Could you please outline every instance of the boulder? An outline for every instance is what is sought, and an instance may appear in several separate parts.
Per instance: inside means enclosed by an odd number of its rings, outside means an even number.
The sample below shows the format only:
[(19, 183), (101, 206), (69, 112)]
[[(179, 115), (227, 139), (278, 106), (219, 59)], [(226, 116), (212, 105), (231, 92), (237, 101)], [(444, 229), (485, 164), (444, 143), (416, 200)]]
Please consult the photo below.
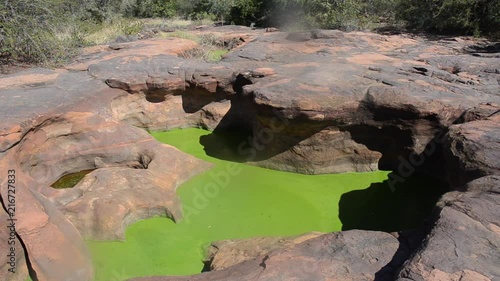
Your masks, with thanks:
[(177, 281), (188, 280), (192, 281), (203, 280), (250, 280), (282, 281), (289, 280), (313, 280), (317, 281), (336, 280), (374, 280), (378, 272), (383, 269), (385, 265), (389, 263), (398, 249), (399, 243), (395, 237), (387, 233), (353, 230), (337, 233), (325, 234), (305, 241), (301, 243), (282, 249), (275, 250), (255, 258), (224, 269), (187, 277), (144, 277), (128, 279), (131, 281)]
[(314, 232), (294, 237), (260, 237), (237, 240), (227, 240), (214, 242), (210, 245), (205, 258), (205, 263), (210, 265), (210, 270), (213, 271), (222, 270), (229, 267), (267, 254), (272, 251), (290, 248), (298, 244), (322, 235), (322, 233)]
[[(124, 239), (124, 232), (126, 227), (137, 220), (158, 215), (166, 216), (178, 221), (182, 216), (182, 208), (175, 192), (176, 188), (191, 177), (209, 168), (210, 164), (185, 154), (170, 146), (159, 143), (144, 130), (114, 121), (104, 119), (90, 113), (71, 113), (41, 118), (37, 124), (25, 134), (19, 144), (8, 152), (20, 166), (21, 170), (40, 183), (32, 188), (51, 200), (71, 221), (86, 239)], [(61, 177), (65, 175), (86, 170), (95, 170), (74, 188), (57, 190), (49, 186)]]
[(446, 172), (449, 181), (454, 187), (459, 187), (475, 179), (489, 175), (500, 175), (500, 141), (500, 115), (497, 111), (484, 119), (451, 126), (444, 142), (444, 158), (447, 163)]
[(500, 211), (498, 207), (500, 203), (500, 186), (497, 178), (481, 178), (477, 182), (473, 182), (469, 185), (482, 187), (466, 192), (454, 192), (448, 193), (438, 202), (437, 220), (431, 232), (422, 244), (421, 248), (412, 256), (402, 269), (397, 280), (429, 281), (434, 280), (498, 280), (500, 276), (500, 270), (497, 265), (500, 261), (500, 254), (498, 250), (500, 246)]
[[(0, 164), (2, 171), (15, 170), (15, 181), (14, 188), (1, 188), (1, 199), (9, 212), (16, 220), (15, 229), (22, 246), (29, 258), (29, 266), (37, 280), (44, 281), (89, 281), (93, 279), (93, 265), (88, 251), (82, 237), (78, 231), (58, 209), (45, 197), (36, 191), (39, 184), (22, 171), (10, 155), (3, 158)], [(7, 186), (8, 179), (4, 178), (1, 186)], [(23, 255), (19, 255), (20, 263)], [(15, 193), (8, 192), (13, 189)]]

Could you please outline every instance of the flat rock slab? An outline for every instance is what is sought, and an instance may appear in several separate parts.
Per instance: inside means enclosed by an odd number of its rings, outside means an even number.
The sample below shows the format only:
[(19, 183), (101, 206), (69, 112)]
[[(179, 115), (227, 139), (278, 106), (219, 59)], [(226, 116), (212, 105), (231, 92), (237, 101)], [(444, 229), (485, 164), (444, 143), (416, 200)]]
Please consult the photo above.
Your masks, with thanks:
[(132, 42), (112, 44), (111, 45), (97, 46), (85, 49), (84, 53), (76, 62), (65, 67), (67, 69), (73, 71), (86, 71), (90, 65), (115, 58), (125, 58), (131, 62), (135, 62), (161, 55), (167, 54), (176, 56), (199, 45), (195, 42), (190, 40), (178, 38), (167, 38), (165, 39), (151, 39)]
[(128, 281), (181, 281), (216, 280), (220, 281), (231, 280), (265, 280), (269, 281), (304, 280), (326, 281), (331, 280), (374, 280), (376, 275), (385, 265), (389, 263), (398, 249), (399, 243), (395, 237), (387, 233), (352, 230), (338, 233), (325, 234), (282, 250), (277, 250), (256, 258), (225, 269), (187, 277), (155, 277), (133, 278)]
[(320, 236), (325, 233), (314, 232), (294, 237), (259, 237), (246, 239), (217, 241), (212, 243), (207, 251), (207, 255), (205, 258), (205, 262), (210, 264), (210, 270), (213, 271), (221, 270), (248, 260), (251, 260), (260, 256), (264, 256), (270, 252), (273, 251), (290, 248), (295, 245)]
[[(75, 106), (80, 110), (99, 112), (97, 111), (105, 111), (106, 105), (110, 102), (107, 98), (116, 96), (116, 91), (111, 91), (106, 84), (94, 78), (86, 72), (90, 65), (116, 58), (125, 58), (130, 62), (137, 62), (160, 55), (169, 55), (174, 56), (187, 50), (196, 47), (197, 43), (192, 41), (178, 38), (170, 38), (168, 39), (153, 39), (121, 44), (122, 48), (117, 51), (111, 49), (107, 46), (98, 46), (86, 49), (84, 54), (79, 58), (77, 62), (62, 69), (51, 70), (38, 68), (30, 69), (13, 74), (0, 76), (0, 97), (3, 101), (0, 107), (0, 116), (3, 121), (0, 127), (0, 132), (5, 135), (12, 127), (25, 121), (39, 116), (73, 110)], [(113, 72), (119, 72), (116, 68)], [(106, 99), (105, 95), (109, 95)]]
[(59, 111), (65, 111), (64, 107), (73, 105), (97, 94), (109, 90), (104, 83), (100, 83), (86, 73), (85, 72), (73, 73), (61, 70), (49, 71), (51, 70), (34, 69), (6, 76), (0, 76), (0, 98), (3, 102), (0, 106), (0, 116), (2, 123), (0, 127), (0, 131), (4, 131), (29, 119)]

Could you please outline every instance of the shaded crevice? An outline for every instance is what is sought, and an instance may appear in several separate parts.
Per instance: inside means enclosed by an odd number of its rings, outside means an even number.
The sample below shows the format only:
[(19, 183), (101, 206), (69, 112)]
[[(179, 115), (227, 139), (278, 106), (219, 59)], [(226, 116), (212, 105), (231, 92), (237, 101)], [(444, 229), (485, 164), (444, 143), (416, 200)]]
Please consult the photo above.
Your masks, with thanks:
[[(260, 110), (256, 110), (249, 97), (239, 97), (232, 100), (232, 105), (229, 111), (212, 134), (202, 138), (201, 143), (205, 148), (208, 155), (218, 158), (228, 160), (235, 159), (239, 162), (257, 162), (267, 160), (287, 151), (292, 151), (296, 145), (329, 127), (330, 122), (307, 123), (299, 120), (287, 120), (281, 119), (275, 115), (265, 114), (259, 114)], [(231, 158), (217, 151), (221, 149), (220, 144), (224, 142), (232, 153)], [(280, 128), (278, 130), (271, 128), (275, 126)], [(234, 138), (235, 132), (239, 137)]]
[(140, 168), (144, 169), (148, 169), (149, 165), (152, 161), (152, 157), (148, 155), (142, 153), (139, 159)]
[(390, 262), (380, 269), (375, 275), (374, 281), (391, 281), (396, 279), (398, 274), (400, 270), (404, 264), (415, 252), (420, 246), (427, 235), (432, 229), (432, 224), (426, 224), (425, 226), (419, 229), (403, 231), (397, 233), (397, 238), (399, 242), (399, 246), (393, 257)]
[(200, 144), (203, 145), (207, 155), (220, 159), (238, 162), (245, 162), (248, 160), (246, 155), (240, 151), (242, 146), (253, 143), (253, 129), (256, 117), (256, 113), (251, 97), (245, 96), (241, 94), (237, 94), (232, 96), (230, 100), (231, 106), (229, 110), (220, 121), (211, 134), (200, 137)]
[(227, 130), (234, 130), (232, 129), (251, 131), (253, 128), (256, 116), (255, 108), (251, 98), (249, 97), (238, 94), (233, 96), (230, 98), (231, 106), (229, 110), (220, 121), (217, 126), (213, 131), (217, 133)]
[[(449, 135), (449, 128), (444, 128), (436, 134), (432, 140), (428, 142), (422, 153), (418, 154), (411, 154), (410, 157), (405, 159), (405, 163), (400, 163), (398, 168), (409, 170), (405, 167), (410, 167), (411, 171), (421, 174), (433, 177), (441, 181), (445, 182), (450, 186), (448, 191), (455, 190), (463, 190), (465, 184), (471, 181), (488, 175), (488, 173), (478, 167), (474, 169), (472, 167), (466, 167), (461, 158), (457, 155), (466, 155), (468, 154), (460, 140), (455, 139)], [(415, 165), (415, 159), (424, 159), (420, 165)], [(473, 159), (474, 155), (468, 155), (468, 159)]]
[(243, 88), (244, 86), (253, 84), (253, 82), (243, 74), (238, 74), (235, 79), (233, 83), (233, 89), (237, 94), (242, 95), (243, 93)]
[(357, 143), (365, 145), (369, 150), (381, 152), (382, 156), (379, 161), (378, 168), (381, 170), (397, 170), (399, 163), (399, 157), (408, 158), (412, 150), (410, 149), (414, 146), (413, 133), (410, 129), (403, 129), (397, 126), (379, 126), (363, 124), (359, 124), (346, 127), (340, 128), (341, 131), (345, 131), (350, 133), (352, 139)]
[(203, 261), (204, 266), (203, 267), (201, 271), (202, 272), (200, 273), (209, 272), (213, 269), (211, 268), (212, 260), (208, 261)]
[[(28, 273), (32, 281), (37, 281), (39, 280), (37, 276), (36, 272), (33, 267), (27, 250), (27, 246), (26, 245), (17, 231), (16, 231), (15, 235), (22, 247), (26, 264), (28, 271)], [(4, 212), (8, 214), (7, 208), (5, 205), (2, 194), (0, 192), (0, 204)]]
[[(417, 173), (405, 178), (392, 172), (384, 182), (371, 184), (367, 189), (351, 191), (342, 195), (339, 204), (339, 217), (343, 226), (342, 230), (358, 229), (391, 232), (407, 229), (414, 229), (422, 227), (428, 219), (432, 212), (436, 203), (442, 195), (450, 190), (448, 184), (433, 177)], [(399, 177), (403, 178), (403, 180), (393, 180)]]
[(195, 113), (199, 111), (207, 105), (214, 102), (219, 102), (228, 99), (227, 94), (218, 88), (215, 92), (211, 92), (205, 89), (193, 87), (190, 87), (185, 90), (181, 91), (176, 91), (176, 95), (177, 94), (182, 96), (182, 102), (183, 110), (187, 113)]
[[(269, 127), (272, 119), (268, 119), (266, 123), (260, 125), (262, 126), (256, 130), (258, 136), (255, 137), (252, 145), (257, 151), (257, 155), (254, 161), (263, 161), (274, 157), (288, 151), (301, 157), (299, 152), (294, 149), (300, 143), (311, 138), (322, 131), (329, 128), (331, 124), (328, 122), (321, 122), (314, 124), (307, 123), (294, 120), (289, 123), (290, 128), (271, 134), (266, 131)], [(272, 144), (267, 142), (272, 139)], [(318, 143), (315, 145), (323, 145)], [(310, 144), (313, 146), (316, 144)]]
[(39, 281), (37, 274), (32, 265), (32, 263), (28, 254), (27, 248), (24, 242), (21, 238), (19, 234), (16, 233), (18, 240), (22, 246), (23, 248), (25, 259), (28, 270), (29, 275), (32, 281)]
[(486, 119), (494, 116), (500, 113), (500, 111), (499, 106), (491, 103), (484, 103), (472, 108), (468, 109), (464, 111), (462, 115), (456, 120), (452, 123), (455, 124), (462, 124), (475, 121), (482, 120), (486, 120)]
[(168, 90), (160, 89), (149, 90), (144, 92), (145, 98), (148, 102), (153, 103), (161, 103), (167, 101), (169, 96), (181, 96), (183, 109), (185, 113), (195, 113), (197, 112), (207, 105), (214, 102), (219, 102), (228, 99), (228, 95), (219, 88), (218, 88), (213, 92), (207, 90), (203, 88), (192, 86), (182, 90), (174, 90), (172, 91)]

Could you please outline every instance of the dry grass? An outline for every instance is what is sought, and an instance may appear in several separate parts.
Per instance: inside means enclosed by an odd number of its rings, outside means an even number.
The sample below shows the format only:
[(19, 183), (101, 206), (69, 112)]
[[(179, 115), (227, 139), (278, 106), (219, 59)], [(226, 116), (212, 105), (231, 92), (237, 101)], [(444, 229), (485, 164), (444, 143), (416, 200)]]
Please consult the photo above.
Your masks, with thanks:
[(188, 50), (182, 53), (180, 56), (187, 59), (198, 58), (196, 59), (201, 59), (208, 62), (217, 62), (221, 60), (223, 56), (224, 55), (228, 53), (229, 51), (225, 49), (212, 48), (208, 48), (198, 47), (200, 48), (196, 48)]
[(166, 38), (180, 38), (190, 40), (196, 42), (200, 44), (201, 42), (201, 37), (186, 31), (178, 30), (177, 30), (173, 32), (160, 32), (158, 36), (161, 38), (165, 39)]
[(177, 30), (176, 31), (167, 33), (162, 32), (160, 36), (167, 38), (172, 37), (181, 38), (193, 41), (199, 44), (199, 47), (192, 49), (188, 50), (181, 54), (181, 57), (188, 58), (195, 58), (204, 60), (208, 62), (217, 62), (221, 60), (223, 56), (238, 45), (239, 41), (237, 38), (235, 38), (228, 40), (218, 35), (214, 34), (208, 34), (196, 35), (187, 31)]
[(150, 28), (171, 29), (175, 30), (180, 29), (187, 29), (195, 26), (202, 25), (209, 25), (213, 24), (213, 20), (208, 18), (200, 20), (187, 20), (179, 18), (173, 18), (169, 19), (161, 18), (154, 18), (152, 19), (145, 19), (143, 20), (145, 27)]
[(123, 19), (118, 19), (111, 22), (98, 25), (90, 26), (83, 26), (82, 31), (81, 38), (85, 46), (86, 45), (98, 45), (105, 44), (111, 42), (120, 36), (127, 35), (133, 35), (138, 33), (143, 30), (144, 26), (144, 21), (136, 19), (131, 19), (121, 18)]

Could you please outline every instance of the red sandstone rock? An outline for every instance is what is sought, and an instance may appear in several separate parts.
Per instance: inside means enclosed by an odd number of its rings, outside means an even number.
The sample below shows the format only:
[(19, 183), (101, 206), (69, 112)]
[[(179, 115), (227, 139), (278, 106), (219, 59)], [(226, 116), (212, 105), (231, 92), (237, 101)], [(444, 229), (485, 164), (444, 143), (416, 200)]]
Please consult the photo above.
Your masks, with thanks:
[[(324, 173), (398, 168), (399, 158), (422, 153), (441, 132), (447, 132), (440, 152), (434, 154), (421, 169), (435, 175), (445, 175), (449, 182), (468, 192), (447, 194), (440, 203), (435, 226), (425, 241), (399, 274), (400, 280), (498, 280), (498, 189), (494, 175), (498, 175), (498, 114), (494, 104), (500, 103), (498, 57), (473, 56), (456, 50), (466, 50), (470, 40), (443, 40), (436, 43), (410, 35), (386, 36), (364, 32), (316, 31), (290, 36), (300, 40), (286, 40), (286, 33), (251, 34), (249, 30), (231, 30), (242, 34), (246, 44), (231, 52), (217, 65), (180, 59), (175, 55), (194, 45), (186, 40), (154, 40), (124, 44), (113, 50), (96, 48), (97, 53), (88, 53), (68, 69), (89, 71), (79, 73), (38, 69), (1, 77), (1, 104), (0, 169), (19, 169), (19, 235), (39, 280), (89, 280), (93, 268), (77, 228), (85, 237), (122, 238), (124, 225), (137, 219), (160, 213), (179, 218), (179, 208), (174, 192), (178, 184), (206, 168), (206, 164), (156, 142), (145, 132), (122, 123), (154, 130), (198, 126), (218, 129), (242, 127), (253, 131), (255, 147), (265, 146), (252, 161), (256, 164), (277, 169), (306, 173)], [(143, 280), (319, 280), (372, 280), (383, 275), (393, 277), (410, 251), (401, 256), (396, 248), (405, 246), (386, 233), (350, 231), (324, 235), (285, 249), (272, 248), (270, 253), (244, 253), (233, 261), (251, 259), (222, 270), (190, 277), (157, 277)], [(63, 174), (99, 167), (72, 190), (56, 191), (48, 186)], [(139, 199), (131, 187), (141, 181), (141, 189), (157, 196)], [(90, 215), (91, 208), (110, 215), (109, 219)], [(5, 192), (2, 188), (2, 199), (5, 203)], [(113, 204), (103, 204), (108, 198)], [(169, 165), (171, 160), (180, 165)]]
[[(168, 216), (175, 220), (182, 218), (182, 211), (179, 200), (175, 193), (176, 188), (189, 178), (208, 168), (209, 164), (183, 153), (172, 147), (157, 142), (144, 130), (113, 121), (107, 121), (98, 116), (88, 113), (66, 113), (68, 114), (41, 118), (36, 126), (26, 134), (20, 143), (8, 152), (19, 163), (21, 170), (41, 184), (34, 188), (50, 199), (73, 223), (87, 239), (123, 239), (126, 226), (140, 219), (158, 215)], [(58, 190), (48, 187), (63, 175), (91, 169), (98, 169), (87, 176), (81, 184), (72, 189)]]
[[(45, 197), (36, 191), (40, 184), (24, 173), (15, 160), (15, 156), (11, 154), (3, 158), (0, 164), (1, 171), (15, 170), (15, 207), (16, 231), (29, 257), (31, 267), (36, 274), (37, 279), (43, 281), (76, 281), (93, 280), (93, 268), (90, 256), (79, 232), (57, 208)], [(9, 204), (8, 188), (1, 188), (1, 195), (4, 206)], [(7, 186), (8, 178), (4, 178), (1, 183), (3, 187)]]
[(21, 281), (25, 281), (29, 276), (26, 262), (26, 258), (24, 254), (24, 249), (18, 238), (16, 237), (16, 233), (11, 231), (8, 220), (10, 217), (2, 209), (0, 212), (0, 221), (6, 225), (0, 228), (0, 253), (3, 253), (0, 257), (0, 280)]

